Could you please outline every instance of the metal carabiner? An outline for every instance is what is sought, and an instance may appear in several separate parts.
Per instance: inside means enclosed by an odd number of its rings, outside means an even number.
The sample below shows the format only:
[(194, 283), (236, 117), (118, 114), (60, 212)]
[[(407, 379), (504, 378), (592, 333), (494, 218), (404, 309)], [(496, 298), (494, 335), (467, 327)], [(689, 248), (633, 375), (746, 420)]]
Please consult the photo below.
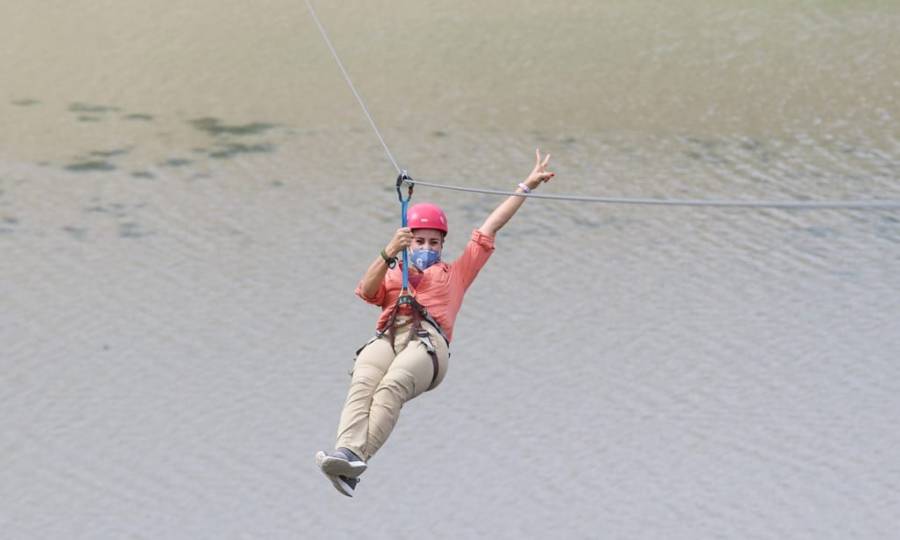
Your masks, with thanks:
[[(402, 203), (408, 203), (411, 198), (413, 193), (414, 183), (413, 179), (408, 175), (406, 170), (403, 170), (398, 176), (396, 182), (396, 188), (399, 200)], [(401, 187), (404, 182), (408, 183), (408, 193), (406, 198), (404, 199), (402, 192)]]

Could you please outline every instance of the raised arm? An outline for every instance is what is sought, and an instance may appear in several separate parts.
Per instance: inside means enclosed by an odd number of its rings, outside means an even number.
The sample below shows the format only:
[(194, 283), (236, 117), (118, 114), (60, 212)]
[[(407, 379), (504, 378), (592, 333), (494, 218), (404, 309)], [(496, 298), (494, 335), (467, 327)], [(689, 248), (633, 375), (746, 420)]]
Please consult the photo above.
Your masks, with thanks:
[[(496, 208), (479, 228), (482, 233), (492, 237), (507, 223), (523, 204), (527, 197), (513, 195), (509, 197)], [(516, 193), (526, 193), (537, 188), (541, 183), (549, 181), (556, 174), (546, 170), (550, 158), (549, 154), (542, 158), (539, 149), (536, 149), (536, 162), (532, 171), (523, 183), (519, 184)]]

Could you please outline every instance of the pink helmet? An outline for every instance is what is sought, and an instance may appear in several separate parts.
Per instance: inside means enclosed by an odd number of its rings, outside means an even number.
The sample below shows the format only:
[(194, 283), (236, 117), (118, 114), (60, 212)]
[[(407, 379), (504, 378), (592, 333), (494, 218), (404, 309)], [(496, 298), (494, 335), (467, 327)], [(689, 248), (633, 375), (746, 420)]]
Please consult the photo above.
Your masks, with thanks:
[(434, 204), (428, 203), (420, 203), (414, 205), (408, 209), (407, 214), (408, 227), (412, 229), (435, 229), (441, 231), (445, 234), (448, 232), (448, 228), (446, 215), (440, 207)]

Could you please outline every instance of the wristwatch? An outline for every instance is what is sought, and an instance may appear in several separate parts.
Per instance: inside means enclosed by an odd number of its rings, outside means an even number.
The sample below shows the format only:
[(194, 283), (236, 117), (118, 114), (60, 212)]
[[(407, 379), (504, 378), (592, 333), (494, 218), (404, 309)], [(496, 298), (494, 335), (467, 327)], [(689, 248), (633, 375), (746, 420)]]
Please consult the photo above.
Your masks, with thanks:
[(383, 248), (380, 253), (381, 257), (382, 257), (389, 268), (394, 268), (397, 262), (397, 261), (396, 257), (388, 257), (388, 256)]

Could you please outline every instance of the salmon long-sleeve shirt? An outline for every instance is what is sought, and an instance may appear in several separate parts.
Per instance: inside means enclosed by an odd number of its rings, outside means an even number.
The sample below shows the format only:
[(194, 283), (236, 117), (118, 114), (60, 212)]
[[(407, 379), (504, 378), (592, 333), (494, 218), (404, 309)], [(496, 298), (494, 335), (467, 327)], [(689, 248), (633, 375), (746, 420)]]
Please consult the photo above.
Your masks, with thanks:
[[(439, 262), (426, 269), (415, 289), (410, 282), (410, 291), (419, 303), (424, 306), (441, 327), (448, 339), (452, 339), (453, 327), (465, 293), (494, 250), (494, 238), (475, 229), (462, 254), (452, 263)], [(364, 296), (361, 280), (356, 289), (356, 294), (367, 302), (380, 306), (382, 311), (376, 326), (378, 331), (382, 331), (389, 322), (390, 316), (402, 289), (402, 273), (400, 265), (388, 270), (374, 297)]]

